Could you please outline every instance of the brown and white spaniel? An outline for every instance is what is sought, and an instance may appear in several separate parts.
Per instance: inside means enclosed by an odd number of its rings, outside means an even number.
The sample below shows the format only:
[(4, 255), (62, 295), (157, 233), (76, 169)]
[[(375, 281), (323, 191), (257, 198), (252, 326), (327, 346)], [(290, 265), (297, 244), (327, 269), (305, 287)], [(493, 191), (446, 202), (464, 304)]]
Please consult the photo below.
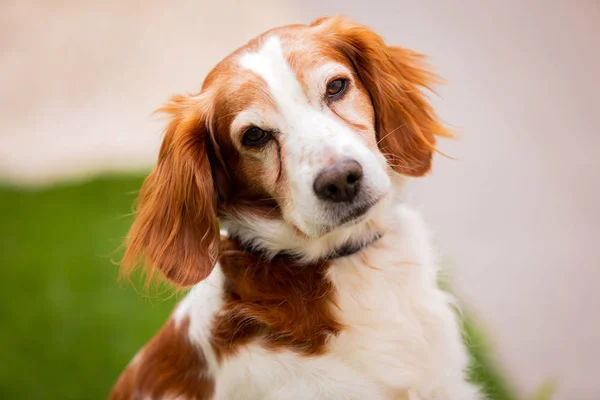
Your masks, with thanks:
[(436, 285), (437, 266), (428, 231), (420, 217), (400, 200), (406, 176), (420, 177), (430, 171), (436, 136), (448, 136), (423, 94), (436, 77), (422, 67), (422, 56), (404, 48), (388, 46), (374, 31), (341, 17), (319, 19), (309, 26), (291, 25), (268, 31), (226, 57), (209, 73), (199, 94), (175, 97), (161, 110), (171, 115), (156, 167), (144, 183), (140, 195), (137, 216), (129, 234), (123, 268), (127, 274), (141, 261), (150, 275), (157, 272), (179, 287), (192, 287), (165, 325), (132, 360), (112, 390), (111, 399), (372, 399), (470, 400), (480, 398), (479, 391), (466, 380), (467, 354), (451, 298)]

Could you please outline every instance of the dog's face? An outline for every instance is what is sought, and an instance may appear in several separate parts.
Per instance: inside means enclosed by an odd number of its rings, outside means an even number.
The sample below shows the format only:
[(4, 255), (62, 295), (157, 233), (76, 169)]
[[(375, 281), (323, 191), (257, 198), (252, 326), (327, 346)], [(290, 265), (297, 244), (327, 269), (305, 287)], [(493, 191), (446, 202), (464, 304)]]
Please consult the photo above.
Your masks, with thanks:
[[(271, 221), (301, 238), (314, 241), (367, 218), (370, 209), (389, 193), (392, 171), (418, 177), (429, 170), (435, 142), (434, 135), (446, 135), (421, 92), (434, 77), (420, 67), (420, 56), (408, 50), (386, 46), (380, 37), (368, 29), (341, 18), (318, 20), (310, 26), (288, 26), (267, 32), (227, 57), (210, 72), (199, 95), (176, 98), (162, 109), (174, 116), (167, 130), (156, 168), (144, 183), (140, 197), (138, 215), (130, 234), (125, 264), (132, 265), (143, 254), (149, 264), (177, 283), (187, 285), (203, 279), (212, 269), (218, 249), (218, 216), (235, 230), (236, 225), (256, 225), (257, 221)], [(251, 233), (260, 241), (261, 231), (257, 230)]]
[[(235, 159), (237, 164), (229, 168), (230, 175), (239, 174), (237, 186), (249, 186), (261, 200), (273, 199), (282, 218), (305, 235), (316, 237), (361, 216), (386, 193), (389, 187), (389, 179), (386, 172), (387, 163), (377, 145), (374, 111), (369, 94), (349, 61), (333, 48), (326, 46), (314, 33), (306, 34), (306, 28), (297, 28), (267, 35), (227, 60), (217, 72), (209, 87), (216, 87), (215, 118), (224, 120), (217, 131), (216, 138), (226, 165)], [(221, 110), (228, 110), (224, 116)]]

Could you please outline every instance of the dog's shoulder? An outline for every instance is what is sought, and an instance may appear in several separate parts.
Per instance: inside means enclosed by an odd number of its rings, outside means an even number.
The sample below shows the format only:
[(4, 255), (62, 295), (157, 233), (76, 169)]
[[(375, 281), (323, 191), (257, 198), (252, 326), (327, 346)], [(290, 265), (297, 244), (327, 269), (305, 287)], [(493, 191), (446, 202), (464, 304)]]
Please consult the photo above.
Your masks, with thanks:
[(220, 268), (215, 268), (212, 274), (204, 281), (193, 287), (179, 303), (165, 324), (155, 335), (146, 346), (141, 349), (131, 361), (114, 386), (110, 396), (110, 400), (168, 398), (212, 399), (215, 391), (215, 377), (216, 356), (210, 343), (213, 316), (222, 308), (222, 277)]
[(134, 358), (129, 364), (115, 385), (110, 396), (110, 400), (158, 398), (191, 398), (200, 400), (212, 398), (215, 382), (210, 373), (207, 360), (202, 351), (191, 342), (189, 335), (190, 318), (186, 317), (180, 321), (171, 318), (153, 338)]

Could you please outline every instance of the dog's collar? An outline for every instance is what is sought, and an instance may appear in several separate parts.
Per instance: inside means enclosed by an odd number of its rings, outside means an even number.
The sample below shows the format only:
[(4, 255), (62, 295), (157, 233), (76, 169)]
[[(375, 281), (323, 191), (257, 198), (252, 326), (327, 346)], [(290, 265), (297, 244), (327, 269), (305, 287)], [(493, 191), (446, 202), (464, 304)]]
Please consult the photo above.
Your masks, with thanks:
[[(319, 259), (317, 263), (349, 256), (355, 254), (371, 245), (383, 237), (383, 233), (378, 232), (374, 232), (369, 239), (358, 242), (354, 242), (346, 243), (336, 248), (327, 255)], [(257, 249), (253, 249), (252, 246), (246, 245), (235, 236), (230, 238), (237, 242), (241, 250), (254, 255), (265, 260), (265, 253), (262, 251)], [(281, 251), (273, 258), (288, 258), (294, 260), (298, 260), (303, 258), (294, 253), (286, 251)]]
[(364, 249), (369, 246), (383, 237), (383, 234), (379, 232), (375, 232), (369, 239), (369, 240), (358, 243), (347, 243), (335, 249), (327, 256), (323, 258), (326, 260), (330, 260), (350, 256)]

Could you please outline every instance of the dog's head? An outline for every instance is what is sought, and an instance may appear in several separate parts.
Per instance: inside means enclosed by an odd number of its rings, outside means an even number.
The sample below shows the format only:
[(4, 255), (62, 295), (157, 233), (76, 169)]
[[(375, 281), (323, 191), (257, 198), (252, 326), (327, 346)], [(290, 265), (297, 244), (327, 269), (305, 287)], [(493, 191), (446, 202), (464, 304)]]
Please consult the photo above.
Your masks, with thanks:
[(273, 255), (280, 251), (289, 251), (309, 260), (324, 256), (335, 246), (349, 240), (362, 240), (354, 234), (367, 226), (370, 213), (390, 192), (392, 174), (421, 176), (430, 170), (436, 135), (447, 135), (421, 92), (436, 78), (421, 67), (421, 56), (403, 48), (387, 46), (381, 37), (365, 27), (339, 17), (321, 19), (309, 26), (294, 25), (272, 30), (253, 40), (220, 62), (207, 77), (199, 94), (177, 97), (161, 109), (172, 116), (161, 148), (157, 166), (145, 181), (140, 194), (137, 218), (130, 232), (124, 265), (127, 270), (143, 257), (148, 264), (179, 285), (190, 285), (204, 279), (212, 270), (218, 254), (219, 220), (245, 244)]

